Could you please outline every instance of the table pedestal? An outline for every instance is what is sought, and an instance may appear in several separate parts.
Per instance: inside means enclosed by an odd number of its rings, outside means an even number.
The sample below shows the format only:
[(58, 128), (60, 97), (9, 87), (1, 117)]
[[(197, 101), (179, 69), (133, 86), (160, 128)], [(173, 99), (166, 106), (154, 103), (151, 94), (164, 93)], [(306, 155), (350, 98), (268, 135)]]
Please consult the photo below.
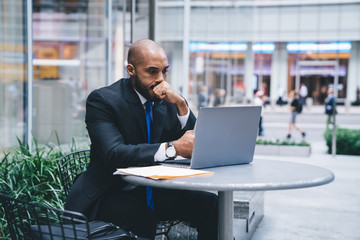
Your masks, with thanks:
[(206, 175), (160, 181), (137, 176), (123, 176), (124, 180), (130, 183), (145, 186), (174, 189), (191, 190), (218, 191), (219, 203), (219, 216), (218, 220), (219, 224), (219, 240), (233, 240), (233, 220), (234, 214), (233, 191), (260, 191), (277, 190), (294, 189), (318, 186), (333, 182), (335, 175), (330, 171), (320, 167), (304, 164), (283, 161), (265, 160), (257, 159), (249, 164), (244, 164), (227, 166), (204, 169), (214, 173)]
[(222, 240), (233, 240), (233, 218), (234, 214), (233, 197), (233, 191), (220, 191), (218, 192), (219, 202), (219, 220), (218, 218), (219, 226), (219, 239)]

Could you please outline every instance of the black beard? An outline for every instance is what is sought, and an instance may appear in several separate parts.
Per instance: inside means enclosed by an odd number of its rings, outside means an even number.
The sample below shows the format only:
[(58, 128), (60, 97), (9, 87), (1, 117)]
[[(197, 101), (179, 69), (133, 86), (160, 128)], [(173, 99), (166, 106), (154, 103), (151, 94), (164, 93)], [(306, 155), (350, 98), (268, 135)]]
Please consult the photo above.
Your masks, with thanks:
[(134, 81), (135, 85), (135, 89), (144, 97), (148, 100), (155, 102), (159, 101), (161, 100), (155, 97), (151, 96), (150, 96), (148, 88), (146, 86), (142, 85), (140, 79), (139, 79), (137, 74), (135, 74), (135, 78)]

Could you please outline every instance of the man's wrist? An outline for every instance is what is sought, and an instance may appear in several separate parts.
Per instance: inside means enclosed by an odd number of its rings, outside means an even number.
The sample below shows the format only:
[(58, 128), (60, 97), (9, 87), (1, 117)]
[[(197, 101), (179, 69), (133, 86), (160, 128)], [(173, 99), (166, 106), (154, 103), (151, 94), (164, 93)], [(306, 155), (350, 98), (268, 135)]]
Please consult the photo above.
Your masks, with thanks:
[(175, 147), (174, 147), (172, 142), (168, 142), (166, 145), (166, 147), (165, 154), (168, 159), (175, 159), (176, 155), (176, 151)]
[(181, 156), (180, 149), (178, 145), (178, 140), (176, 140), (172, 142), (172, 144), (174, 147), (176, 151), (176, 155), (179, 156)]
[(163, 144), (160, 144), (159, 148), (155, 154), (154, 159), (155, 162), (161, 162), (165, 160), (166, 160), (166, 156), (165, 152), (166, 148), (166, 143), (161, 143)]
[(190, 115), (190, 111), (188, 107), (187, 109), (187, 114), (183, 116), (177, 115), (179, 121), (181, 125), (181, 129), (183, 129), (186, 125)]
[(188, 107), (185, 100), (181, 97), (181, 101), (180, 99), (175, 105), (177, 109), (178, 113), (179, 116), (183, 116), (187, 114), (188, 112)]

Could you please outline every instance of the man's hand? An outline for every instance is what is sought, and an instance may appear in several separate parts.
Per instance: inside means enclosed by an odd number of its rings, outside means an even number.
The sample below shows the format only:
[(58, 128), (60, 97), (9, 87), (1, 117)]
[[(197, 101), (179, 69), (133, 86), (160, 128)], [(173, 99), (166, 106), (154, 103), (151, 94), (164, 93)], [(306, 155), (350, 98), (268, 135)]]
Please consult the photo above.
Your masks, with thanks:
[(187, 105), (185, 101), (166, 81), (162, 81), (157, 85), (153, 88), (153, 91), (157, 97), (175, 105), (177, 108), (179, 116), (183, 116), (187, 114), (188, 110), (188, 109)]
[(190, 131), (186, 131), (184, 135), (179, 139), (175, 141), (173, 141), (173, 146), (175, 147), (177, 155), (186, 158), (191, 158), (192, 156), (193, 147), (194, 145), (195, 135), (193, 130), (188, 130)]

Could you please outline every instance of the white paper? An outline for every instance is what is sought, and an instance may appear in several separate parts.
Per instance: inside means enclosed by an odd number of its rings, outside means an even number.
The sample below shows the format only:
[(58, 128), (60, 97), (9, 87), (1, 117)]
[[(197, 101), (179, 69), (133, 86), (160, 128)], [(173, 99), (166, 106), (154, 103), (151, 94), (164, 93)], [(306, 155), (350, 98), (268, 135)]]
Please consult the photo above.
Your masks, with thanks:
[(190, 169), (184, 168), (173, 167), (169, 166), (158, 165), (156, 166), (141, 167), (125, 168), (118, 168), (114, 175), (133, 175), (160, 180), (163, 179), (171, 179), (185, 177), (207, 174), (213, 173), (208, 171)]

